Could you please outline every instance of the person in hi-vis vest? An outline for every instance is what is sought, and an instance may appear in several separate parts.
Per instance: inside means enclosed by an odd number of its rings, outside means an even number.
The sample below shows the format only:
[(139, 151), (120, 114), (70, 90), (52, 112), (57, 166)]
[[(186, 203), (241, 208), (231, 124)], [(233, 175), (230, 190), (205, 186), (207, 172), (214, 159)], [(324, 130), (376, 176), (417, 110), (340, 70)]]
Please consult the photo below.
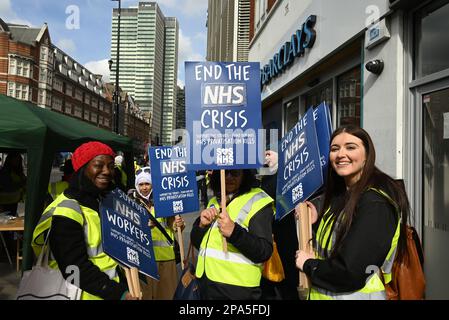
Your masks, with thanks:
[[(165, 230), (165, 235), (157, 228), (154, 222), (150, 219), (149, 225), (151, 229), (151, 234), (154, 253), (158, 271), (160, 277), (159, 281), (155, 280), (150, 277), (146, 276), (147, 285), (142, 287), (143, 300), (171, 300), (175, 292), (178, 280), (176, 265), (174, 243), (172, 246), (167, 240), (167, 235), (171, 241), (175, 241), (174, 232), (177, 226), (184, 229), (185, 223), (182, 217), (178, 215), (165, 218), (156, 218), (157, 224)], [(155, 217), (152, 195), (152, 186), (151, 171), (150, 167), (142, 167), (136, 171), (135, 184), (136, 189), (132, 189), (128, 191), (128, 195), (135, 200), (138, 204), (142, 206), (154, 217)]]
[(99, 207), (101, 199), (113, 188), (114, 159), (115, 153), (109, 146), (97, 141), (93, 141), (82, 144), (73, 152), (72, 161), (74, 172), (69, 182), (69, 187), (52, 202), (45, 210), (33, 233), (32, 246), (37, 257), (40, 253), (49, 231), (49, 244), (51, 252), (49, 263), (50, 267), (60, 270), (64, 278), (71, 276), (75, 266), (79, 276), (79, 286), (82, 291), (81, 300), (96, 300), (100, 299), (115, 300), (124, 299), (135, 300), (128, 291), (126, 283), (116, 261), (110, 257), (103, 251)]
[(71, 159), (66, 159), (63, 166), (63, 175), (61, 181), (53, 182), (49, 183), (46, 204), (47, 205), (57, 198), (64, 190), (68, 188), (69, 184), (69, 181), (74, 171)]
[[(262, 274), (263, 262), (269, 259), (273, 251), (272, 238), (272, 219), (274, 214), (273, 199), (258, 187), (259, 183), (256, 178), (255, 170), (243, 169), (245, 170), (226, 170), (225, 176), (227, 201), (226, 212), (221, 211), (220, 170), (214, 170), (210, 183), (215, 195), (209, 202), (207, 208), (200, 213), (200, 217), (194, 222), (191, 234), (191, 240), (193, 244), (199, 251), (196, 269), (196, 276), (199, 280), (202, 299), (229, 299), (246, 300), (260, 299), (261, 295), (260, 283)], [(223, 252), (223, 236), (227, 242), (227, 252)]]
[[(315, 231), (313, 255), (299, 249), (296, 254), (296, 266), (309, 277), (312, 286), (309, 295), (309, 299), (361, 300), (386, 299), (384, 283), (391, 281), (392, 266), (395, 258), (401, 261), (406, 256), (405, 228), (409, 212), (409, 206), (406, 193), (394, 180), (375, 166), (375, 151), (373, 143), (367, 132), (356, 126), (349, 125), (338, 128), (333, 134), (331, 138), (328, 173), (325, 188), (323, 211), (318, 215), (316, 208), (311, 202), (306, 202), (312, 213), (312, 221)], [(299, 216), (299, 205), (295, 211)]]

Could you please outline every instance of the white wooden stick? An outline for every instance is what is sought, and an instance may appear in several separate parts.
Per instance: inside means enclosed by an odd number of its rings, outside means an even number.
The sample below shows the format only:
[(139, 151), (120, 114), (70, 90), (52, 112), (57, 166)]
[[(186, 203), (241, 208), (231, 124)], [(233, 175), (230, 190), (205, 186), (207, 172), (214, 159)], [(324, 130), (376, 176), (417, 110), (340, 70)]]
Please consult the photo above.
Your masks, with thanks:
[[(221, 207), (222, 213), (225, 212), (226, 214), (226, 191), (225, 174), (225, 170), (221, 169), (220, 171), (221, 183)], [(227, 245), (227, 241), (225, 237), (223, 236), (222, 235), (223, 245), (223, 252), (227, 253), (228, 252)]]

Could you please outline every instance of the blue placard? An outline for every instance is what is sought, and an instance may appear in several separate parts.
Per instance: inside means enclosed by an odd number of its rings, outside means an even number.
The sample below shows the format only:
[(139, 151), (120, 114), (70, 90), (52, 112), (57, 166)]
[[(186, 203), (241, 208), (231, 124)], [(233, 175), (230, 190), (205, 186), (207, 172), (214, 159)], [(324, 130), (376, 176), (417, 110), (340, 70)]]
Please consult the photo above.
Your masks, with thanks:
[(187, 129), (189, 136), (187, 140), (188, 146), (188, 170), (260, 168), (263, 164), (265, 147), (265, 136), (262, 129), (261, 114), (260, 73), (260, 63), (248, 62), (185, 62), (186, 83), (185, 87), (186, 99), (186, 117)]
[(323, 178), (324, 182), (326, 179), (329, 159), (330, 145), (330, 140), (332, 129), (330, 126), (330, 115), (329, 110), (325, 102), (323, 102), (315, 109), (313, 113), (314, 117), (320, 155), (321, 165)]
[(174, 146), (172, 147), (149, 147), (149, 154), (153, 191), (153, 197), (156, 217), (167, 217), (180, 214), (199, 211), (199, 205), (198, 192), (195, 171), (187, 171), (186, 161), (187, 153), (187, 148), (184, 146)]
[(304, 201), (323, 185), (323, 180), (320, 161), (320, 156), (313, 114), (313, 107), (309, 109), (292, 129), (282, 138), (281, 143), (278, 164), (278, 172), (276, 204), (276, 219), (281, 219), (295, 207), (299, 203)]
[(149, 218), (147, 211), (132, 200), (122, 191), (117, 188), (110, 193), (100, 204), (101, 223), (102, 233), (102, 245), (105, 253), (129, 267), (134, 267), (138, 268), (140, 272), (153, 278), (159, 280), (158, 272), (154, 254), (150, 227), (148, 226)]

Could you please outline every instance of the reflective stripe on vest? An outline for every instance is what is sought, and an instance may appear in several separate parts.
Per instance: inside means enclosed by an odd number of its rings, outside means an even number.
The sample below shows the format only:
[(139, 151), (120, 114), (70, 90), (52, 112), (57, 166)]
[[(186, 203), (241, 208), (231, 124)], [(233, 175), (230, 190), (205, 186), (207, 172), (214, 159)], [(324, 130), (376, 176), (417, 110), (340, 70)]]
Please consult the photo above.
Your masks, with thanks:
[[(75, 200), (67, 198), (63, 193), (47, 207), (33, 233), (32, 247), (37, 257), (40, 253), (45, 240), (44, 236), (46, 232), (51, 226), (53, 216), (62, 216), (73, 220), (77, 222), (83, 227), (85, 239), (87, 245), (86, 250), (90, 261), (102, 271), (108, 275), (110, 279), (119, 282), (119, 278), (116, 269), (118, 265), (114, 260), (104, 253), (101, 241), (101, 227), (99, 214), (95, 211), (87, 207), (82, 206)], [(82, 300), (96, 300), (101, 298), (83, 291), (81, 297)], [(58, 268), (58, 264), (50, 256), (49, 266), (53, 268)]]
[[(170, 245), (170, 244), (166, 238), (162, 233), (156, 226), (151, 229), (151, 235), (153, 244), (153, 248), (156, 261), (167, 261), (175, 259), (174, 244)], [(168, 226), (165, 218), (157, 218), (157, 220), (164, 228), (172, 240), (174, 239), (174, 233), (173, 229)], [(151, 209), (151, 214), (155, 217), (154, 205)]]
[[(386, 283), (391, 282), (391, 275), (394, 259), (396, 255), (398, 241), (400, 233), (401, 217), (398, 207), (394, 201), (384, 192), (377, 189), (369, 188), (378, 193), (388, 200), (394, 207), (399, 216), (398, 223), (391, 244), (390, 249), (381, 268), (378, 273), (374, 273), (368, 277), (365, 286), (361, 289), (355, 292), (339, 293), (332, 292), (318, 288), (313, 286), (310, 291), (309, 299), (314, 300), (386, 300), (385, 288), (379, 273), (382, 272)], [(330, 233), (335, 217), (328, 208), (321, 221), (316, 235), (317, 243), (317, 248), (316, 257), (323, 260), (325, 256), (325, 248), (329, 253), (335, 244), (336, 232), (338, 224), (334, 229), (331, 235)], [(321, 234), (325, 232), (323, 237)]]
[[(200, 246), (196, 270), (196, 275), (199, 279), (205, 271), (208, 278), (213, 281), (227, 284), (245, 287), (255, 287), (259, 286), (262, 272), (262, 264), (253, 262), (247, 258), (236, 248), (230, 243), (228, 243), (228, 253), (222, 252), (222, 237), (215, 221), (204, 236)], [(273, 204), (273, 199), (269, 196), (260, 188), (254, 188), (249, 192), (239, 196), (231, 201), (226, 208), (231, 220), (248, 230), (250, 219), (267, 205)], [(208, 208), (214, 206), (218, 209), (221, 207), (215, 197), (209, 201)]]

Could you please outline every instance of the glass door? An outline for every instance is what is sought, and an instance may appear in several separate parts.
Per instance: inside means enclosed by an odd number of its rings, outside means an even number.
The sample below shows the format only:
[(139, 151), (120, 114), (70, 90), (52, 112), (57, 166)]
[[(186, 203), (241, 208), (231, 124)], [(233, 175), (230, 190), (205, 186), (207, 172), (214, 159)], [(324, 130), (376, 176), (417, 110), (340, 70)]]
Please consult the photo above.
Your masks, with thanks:
[(449, 278), (448, 274), (449, 266), (449, 162), (449, 88), (422, 94), (423, 130), (423, 152), (422, 156), (423, 170), (423, 240), (425, 259), (425, 271), (427, 283), (426, 294), (426, 299), (449, 299)]

